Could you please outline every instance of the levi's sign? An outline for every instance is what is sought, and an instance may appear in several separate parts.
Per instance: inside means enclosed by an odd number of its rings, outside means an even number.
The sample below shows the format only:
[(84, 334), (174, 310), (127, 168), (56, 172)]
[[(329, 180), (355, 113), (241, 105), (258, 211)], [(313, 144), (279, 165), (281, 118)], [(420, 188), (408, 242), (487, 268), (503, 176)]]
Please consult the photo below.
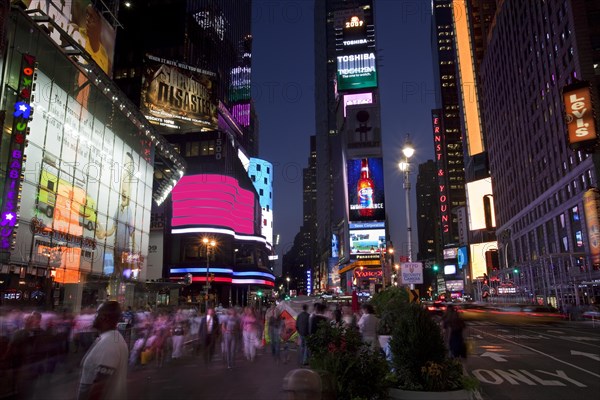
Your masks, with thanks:
[(589, 83), (585, 82), (578, 82), (563, 89), (563, 99), (565, 106), (568, 137), (571, 148), (576, 149), (580, 147), (582, 142), (596, 142), (597, 135), (593, 109), (591, 90)]
[(423, 284), (423, 267), (422, 263), (418, 262), (412, 262), (408, 263), (401, 263), (401, 284)]

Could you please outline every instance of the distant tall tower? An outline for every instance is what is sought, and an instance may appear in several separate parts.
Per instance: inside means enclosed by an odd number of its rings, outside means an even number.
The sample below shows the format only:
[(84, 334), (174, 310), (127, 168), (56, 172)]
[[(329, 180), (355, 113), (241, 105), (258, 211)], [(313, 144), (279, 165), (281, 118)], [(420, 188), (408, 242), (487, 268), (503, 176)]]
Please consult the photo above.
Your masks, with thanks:
[[(374, 5), (372, 0), (327, 0), (315, 2), (315, 84), (317, 167), (317, 209), (319, 265), (315, 274), (321, 290), (326, 286), (332, 286), (327, 277), (338, 274), (342, 277), (338, 289), (351, 292), (354, 269), (360, 266), (377, 268), (381, 271), (380, 258), (387, 246), (384, 200), (383, 164), (382, 159), (380, 110), (376, 45), (375, 40)], [(332, 253), (332, 242), (338, 242), (340, 252), (334, 257)], [(365, 182), (365, 178), (372, 180), (372, 186), (360, 186), (359, 181)]]
[(441, 261), (436, 259), (441, 252), (441, 237), (439, 227), (440, 222), (439, 217), (438, 202), (436, 197), (437, 183), (436, 164), (433, 160), (429, 160), (425, 163), (419, 164), (418, 169), (418, 174), (416, 183), (417, 221), (418, 250), (417, 259), (424, 261)]
[(434, 64), (433, 71), (440, 89), (440, 95), (436, 97), (437, 109), (432, 111), (432, 119), (435, 159), (437, 166), (438, 187), (436, 196), (439, 202), (441, 235), (443, 247), (458, 244), (459, 240), (458, 227), (458, 216), (452, 212), (457, 208), (465, 206), (466, 202), (464, 182), (465, 182), (464, 163), (459, 93), (457, 88), (458, 80), (456, 65), (456, 44), (453, 25), (453, 0), (434, 0), (432, 4), (433, 9), (431, 38)]

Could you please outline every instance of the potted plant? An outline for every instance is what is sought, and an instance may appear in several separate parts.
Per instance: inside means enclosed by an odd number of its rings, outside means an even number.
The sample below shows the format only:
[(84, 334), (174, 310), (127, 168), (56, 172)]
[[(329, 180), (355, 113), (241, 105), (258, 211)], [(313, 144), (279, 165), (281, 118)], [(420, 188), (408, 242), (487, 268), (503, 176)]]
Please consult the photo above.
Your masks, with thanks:
[(474, 395), (473, 389), (477, 389), (478, 381), (464, 375), (462, 365), (459, 360), (449, 358), (439, 325), (433, 320), (427, 311), (418, 305), (411, 304), (403, 308), (400, 316), (396, 321), (392, 329), (392, 337), (390, 341), (390, 348), (392, 372), (391, 376), (393, 388), (389, 392), (391, 399), (472, 399)]
[(397, 325), (401, 317), (403, 312), (409, 304), (408, 293), (402, 288), (394, 286), (376, 293), (371, 300), (376, 315), (379, 319), (378, 334), (381, 348), (385, 350), (392, 334), (393, 327)]
[(388, 382), (385, 377), (389, 372), (389, 365), (380, 352), (371, 350), (362, 340), (360, 334), (357, 329), (328, 323), (321, 323), (317, 332), (309, 336), (307, 342), (310, 353), (309, 363), (310, 368), (318, 372), (321, 376), (324, 388), (323, 398), (358, 400), (388, 399)]

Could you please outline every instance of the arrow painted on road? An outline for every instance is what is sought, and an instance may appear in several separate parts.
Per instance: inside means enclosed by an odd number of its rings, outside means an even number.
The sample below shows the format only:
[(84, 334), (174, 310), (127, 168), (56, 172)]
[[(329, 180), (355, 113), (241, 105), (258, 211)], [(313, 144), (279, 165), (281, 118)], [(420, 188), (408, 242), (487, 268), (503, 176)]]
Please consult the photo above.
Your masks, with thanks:
[(498, 362), (505, 362), (507, 361), (504, 357), (503, 355), (497, 353), (491, 352), (485, 352), (481, 354), (481, 357), (488, 357)]
[(597, 361), (600, 361), (600, 356), (596, 354), (588, 353), (572, 350), (571, 351), (571, 355), (579, 355), (587, 357)]

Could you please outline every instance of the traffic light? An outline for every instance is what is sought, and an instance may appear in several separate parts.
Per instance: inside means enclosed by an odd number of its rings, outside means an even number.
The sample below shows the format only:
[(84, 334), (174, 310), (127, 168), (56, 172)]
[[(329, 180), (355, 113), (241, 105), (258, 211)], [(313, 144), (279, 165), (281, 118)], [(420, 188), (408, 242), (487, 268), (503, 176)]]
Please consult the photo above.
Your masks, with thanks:
[(258, 291), (257, 294), (258, 297), (262, 297), (263, 294), (262, 291)]
[(434, 272), (437, 272), (439, 270), (439, 266), (436, 264), (434, 264), (433, 267), (432, 266)]
[(519, 269), (518, 268), (514, 268), (514, 273), (517, 274), (519, 273)]

